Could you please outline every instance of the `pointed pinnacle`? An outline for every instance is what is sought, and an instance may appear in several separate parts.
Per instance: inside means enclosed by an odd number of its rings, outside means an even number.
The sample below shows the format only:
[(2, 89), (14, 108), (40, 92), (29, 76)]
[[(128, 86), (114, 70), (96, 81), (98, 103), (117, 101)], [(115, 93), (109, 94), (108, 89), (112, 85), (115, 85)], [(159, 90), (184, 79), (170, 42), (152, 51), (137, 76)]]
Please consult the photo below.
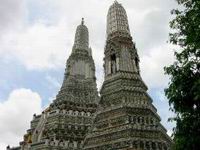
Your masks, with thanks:
[(84, 18), (82, 18), (81, 24), (84, 25)]

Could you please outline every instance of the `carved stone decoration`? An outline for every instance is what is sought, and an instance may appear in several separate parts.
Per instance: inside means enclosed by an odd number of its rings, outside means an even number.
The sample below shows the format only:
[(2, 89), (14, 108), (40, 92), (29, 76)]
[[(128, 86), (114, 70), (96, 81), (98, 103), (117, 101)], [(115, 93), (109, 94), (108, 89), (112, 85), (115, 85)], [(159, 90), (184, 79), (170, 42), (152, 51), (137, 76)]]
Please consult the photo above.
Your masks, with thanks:
[(96, 150), (171, 150), (172, 142), (171, 138), (166, 134), (166, 130), (160, 122), (161, 120), (155, 107), (153, 106), (151, 97), (147, 93), (148, 88), (143, 81), (140, 75), (139, 58), (135, 44), (131, 36), (126, 12), (122, 5), (116, 1), (109, 9), (107, 17), (107, 38), (104, 53), (104, 67), (105, 79), (100, 92), (101, 96), (100, 101), (98, 96), (95, 73), (95, 65), (92, 56), (92, 50), (89, 46), (89, 36), (88, 29), (84, 24), (84, 18), (81, 23), (77, 28), (72, 52), (67, 61), (66, 66), (63, 83), (55, 99), (48, 108), (38, 115), (34, 114), (31, 123), (31, 127), (24, 136), (24, 140), (20, 142), (20, 146), (12, 148), (8, 145), (6, 150)]
[(170, 137), (166, 134), (166, 130), (160, 123), (161, 120), (156, 109), (153, 105), (150, 97), (147, 92), (147, 88), (140, 75), (139, 66), (139, 59), (135, 45), (132, 41), (132, 38), (130, 34), (126, 12), (122, 5), (115, 1), (113, 5), (109, 9), (107, 17), (107, 39), (106, 41), (104, 63), (105, 80), (100, 91), (101, 97), (96, 116), (94, 122), (90, 131), (87, 135), (84, 141), (84, 149), (87, 150), (155, 150), (171, 150), (172, 141)]
[(89, 48), (89, 36), (87, 27), (84, 24), (84, 20), (82, 20), (81, 24), (77, 27), (73, 49), (71, 55), (67, 61), (65, 73), (63, 83), (61, 88), (55, 99), (46, 110), (45, 109), (41, 115), (35, 115), (31, 123), (31, 129), (29, 129), (27, 134), (25, 140), (21, 142), (19, 147), (16, 147), (20, 150), (48, 150), (52, 149), (57, 150), (78, 150), (82, 149), (83, 145), (83, 141), (93, 121), (99, 99), (96, 82), (95, 71), (95, 65), (92, 56), (91, 48)]

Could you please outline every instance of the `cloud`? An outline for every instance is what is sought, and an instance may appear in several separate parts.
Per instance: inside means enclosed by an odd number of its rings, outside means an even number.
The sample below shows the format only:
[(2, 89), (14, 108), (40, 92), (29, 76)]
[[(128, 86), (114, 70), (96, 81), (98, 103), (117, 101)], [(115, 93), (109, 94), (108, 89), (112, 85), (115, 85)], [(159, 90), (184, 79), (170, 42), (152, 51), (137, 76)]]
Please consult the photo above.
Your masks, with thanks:
[(25, 4), (25, 0), (1, 0), (0, 11), (0, 38), (2, 34), (7, 32), (11, 30), (13, 31), (20, 27), (21, 25), (21, 21), (25, 18), (26, 14)]
[(34, 26), (24, 28), (24, 30), (20, 32), (13, 32), (4, 36), (3, 38), (3, 42), (1, 43), (2, 47), (4, 47), (3, 51), (6, 52), (7, 56), (9, 54), (14, 57), (13, 58), (17, 59), (24, 64), (27, 68), (28, 69), (33, 70), (50, 69), (62, 66), (65, 64), (66, 55), (70, 52), (66, 48), (70, 42), (72, 41), (68, 39), (66, 35), (70, 35), (66, 32), (65, 27), (66, 23), (61, 23), (57, 25), (53, 26), (48, 26), (44, 24), (37, 22), (39, 23), (32, 25)]
[(169, 77), (164, 74), (164, 67), (172, 63), (174, 59), (173, 53), (172, 48), (173, 50), (173, 47), (169, 45), (161, 45), (159, 48), (159, 46), (155, 48), (149, 49), (149, 51), (148, 53), (141, 56), (140, 58), (141, 64), (140, 63), (141, 69), (142, 77), (147, 84), (150, 88), (162, 88), (166, 87), (169, 80), (168, 78)]
[(5, 149), (4, 145), (5, 146), (9, 144), (12, 145), (18, 145), (18, 142), (22, 140), (23, 135), (28, 128), (30, 128), (30, 122), (34, 113), (40, 113), (41, 111), (41, 100), (40, 95), (39, 95), (35, 92), (34, 92), (29, 89), (17, 89), (15, 90), (14, 90), (9, 94), (8, 99), (2, 102), (0, 102), (0, 122), (1, 120), (0, 127), (0, 149)]

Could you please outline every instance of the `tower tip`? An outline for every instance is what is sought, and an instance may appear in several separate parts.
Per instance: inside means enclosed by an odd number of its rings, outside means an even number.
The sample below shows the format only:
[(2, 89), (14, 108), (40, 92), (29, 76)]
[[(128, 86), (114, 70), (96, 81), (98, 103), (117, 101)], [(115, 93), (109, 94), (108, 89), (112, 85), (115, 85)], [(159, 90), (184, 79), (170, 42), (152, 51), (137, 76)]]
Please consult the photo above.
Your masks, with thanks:
[(117, 2), (119, 1), (115, 0), (114, 3), (119, 3)]
[(84, 25), (84, 18), (82, 18), (81, 24)]

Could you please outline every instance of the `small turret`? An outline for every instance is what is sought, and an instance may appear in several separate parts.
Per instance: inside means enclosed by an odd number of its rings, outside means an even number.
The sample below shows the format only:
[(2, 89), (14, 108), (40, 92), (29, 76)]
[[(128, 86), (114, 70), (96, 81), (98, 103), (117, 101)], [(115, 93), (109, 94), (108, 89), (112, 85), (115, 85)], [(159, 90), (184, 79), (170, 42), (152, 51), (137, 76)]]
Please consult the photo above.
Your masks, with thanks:
[(77, 27), (76, 31), (74, 44), (73, 49), (73, 53), (76, 49), (80, 50), (84, 50), (88, 51), (89, 49), (89, 36), (88, 29), (84, 24), (84, 18), (82, 18), (81, 24)]
[(127, 16), (126, 12), (124, 8), (121, 4), (116, 1), (110, 6), (107, 16), (107, 36), (117, 31), (124, 32), (130, 34), (130, 32), (128, 22)]
[(6, 150), (10, 150), (10, 146), (8, 145), (6, 148)]
[(140, 76), (139, 67), (139, 58), (137, 54), (137, 50), (131, 36), (129, 29), (128, 21), (125, 10), (122, 5), (115, 1), (109, 9), (107, 17), (107, 38), (104, 54), (104, 69), (105, 75), (103, 84), (100, 93), (101, 96), (95, 118), (90, 131), (84, 141), (84, 150), (120, 150), (140, 150), (171, 150), (172, 141), (161, 124), (159, 115), (158, 115), (150, 97), (147, 92), (147, 87)]
[(81, 26), (82, 25), (84, 25), (84, 18), (82, 18)]

